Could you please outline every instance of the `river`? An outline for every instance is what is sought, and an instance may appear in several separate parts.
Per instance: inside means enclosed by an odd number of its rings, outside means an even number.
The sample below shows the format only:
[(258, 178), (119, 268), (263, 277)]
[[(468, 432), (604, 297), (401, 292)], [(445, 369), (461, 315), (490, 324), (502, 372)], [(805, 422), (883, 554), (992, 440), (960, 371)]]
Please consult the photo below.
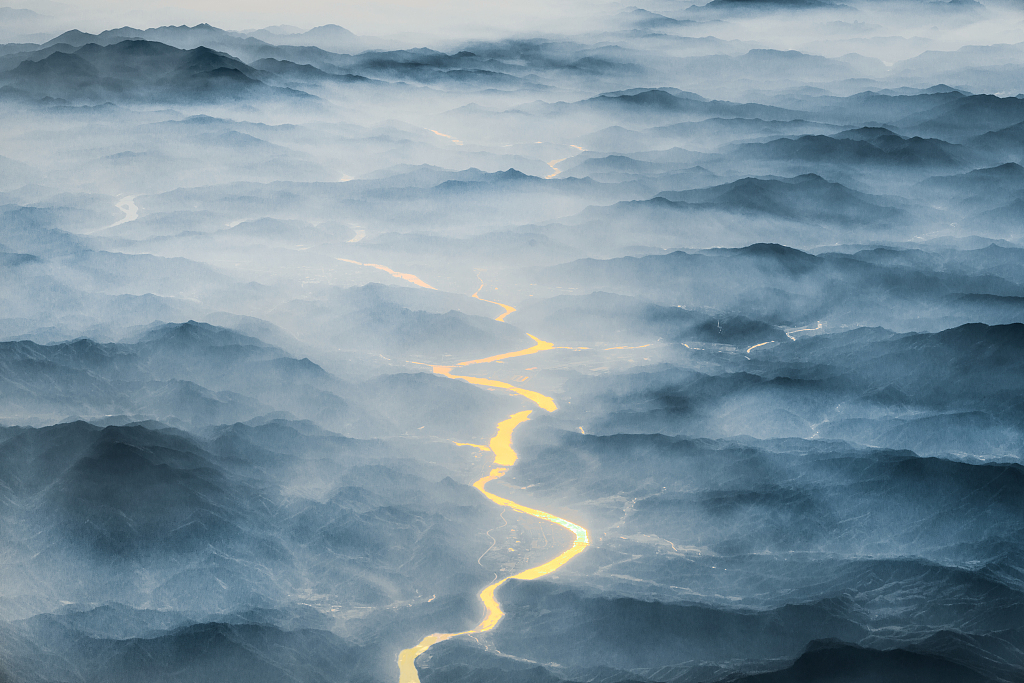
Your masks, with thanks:
[[(484, 633), (493, 629), (498, 625), (504, 614), (495, 595), (497, 589), (510, 579), (533, 580), (555, 572), (587, 547), (590, 542), (586, 528), (552, 514), (525, 506), (490, 492), (486, 488), (487, 484), (504, 476), (519, 458), (512, 446), (513, 433), (516, 427), (528, 421), (534, 410), (523, 410), (498, 423), (496, 433), (489, 443), (490, 451), (495, 455), (489, 473), (472, 484), (495, 504), (561, 526), (576, 536), (571, 546), (552, 560), (496, 581), (487, 586), (478, 594), (484, 608), (483, 618), (475, 628), (455, 633), (431, 633), (413, 647), (401, 651), (398, 658), (400, 683), (420, 683), (414, 660), (435, 644), (458, 636)], [(464, 361), (454, 366), (433, 366), (433, 371), (437, 374), (479, 385), (509, 390), (522, 396), (548, 412), (558, 410), (554, 399), (537, 392), (496, 380), (452, 374), (454, 368), (495, 362), (554, 349), (554, 345), (528, 334), (535, 345), (521, 350), (474, 360)], [(502, 320), (515, 308), (496, 302), (491, 302), (506, 310), (497, 320)]]

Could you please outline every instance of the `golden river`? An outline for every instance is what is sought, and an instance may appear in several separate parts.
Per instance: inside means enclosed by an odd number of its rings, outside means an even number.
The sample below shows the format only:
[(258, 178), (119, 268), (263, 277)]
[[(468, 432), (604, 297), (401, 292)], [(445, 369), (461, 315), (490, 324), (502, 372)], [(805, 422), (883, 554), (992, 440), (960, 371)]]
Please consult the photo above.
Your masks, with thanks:
[[(498, 424), (496, 434), (490, 441), (489, 447), (473, 444), (458, 444), (475, 446), (482, 450), (489, 450), (494, 454), (493, 468), (472, 485), (495, 504), (562, 526), (575, 535), (575, 540), (570, 548), (548, 562), (496, 581), (483, 589), (478, 595), (485, 609), (482, 621), (474, 629), (453, 633), (434, 633), (425, 637), (415, 646), (401, 651), (398, 658), (401, 683), (420, 683), (414, 660), (435, 644), (458, 636), (478, 634), (492, 630), (497, 626), (504, 614), (495, 596), (496, 590), (510, 579), (533, 580), (555, 572), (589, 545), (587, 529), (549, 513), (530, 508), (487, 491), (485, 486), (490, 482), (503, 477), (516, 462), (518, 456), (511, 446), (513, 431), (517, 426), (529, 420), (532, 410), (525, 410), (512, 415)], [(550, 413), (558, 409), (552, 398), (534, 391), (492, 379), (453, 374), (455, 368), (497, 362), (550, 350), (557, 347), (532, 335), (527, 335), (534, 341), (534, 345), (525, 349), (459, 363), (453, 366), (432, 366), (433, 372), (449, 378), (462, 380), (472, 384), (507, 390), (518, 394)], [(422, 288), (436, 289), (414, 275), (395, 271), (388, 267), (346, 259), (337, 259), (351, 264), (378, 269)], [(495, 319), (501, 321), (517, 310), (511, 306), (479, 297), (484, 285), (482, 278), (480, 286), (472, 297), (501, 307), (505, 311)], [(794, 339), (792, 333), (821, 330), (823, 325), (819, 320), (817, 327), (792, 330), (785, 333), (790, 340)], [(747, 354), (774, 341), (767, 341), (748, 347)], [(641, 349), (652, 344), (634, 347), (612, 347), (604, 350)], [(554, 171), (551, 177), (560, 173), (556, 166), (560, 159), (549, 164)], [(449, 136), (432, 131), (445, 137)]]
[[(485, 609), (483, 618), (475, 628), (455, 633), (434, 633), (425, 637), (416, 645), (400, 652), (398, 659), (401, 683), (420, 683), (414, 660), (435, 644), (458, 636), (483, 633), (495, 628), (505, 614), (495, 596), (496, 590), (510, 579), (533, 580), (555, 572), (588, 546), (588, 531), (578, 525), (549, 513), (530, 508), (487, 491), (486, 484), (505, 475), (518, 459), (512, 447), (513, 432), (517, 426), (529, 420), (532, 410), (525, 410), (512, 415), (498, 424), (495, 436), (490, 440), (489, 449), (494, 454), (493, 467), (487, 475), (472, 484), (495, 504), (562, 526), (576, 535), (572, 546), (553, 559), (545, 563), (499, 580), (485, 587), (478, 595)], [(555, 347), (550, 343), (528, 335), (535, 342), (534, 346), (521, 350), (480, 359), (465, 361), (453, 366), (433, 366), (433, 371), (446, 377), (463, 380), (469, 383), (512, 391), (535, 403), (539, 408), (551, 412), (558, 409), (552, 397), (496, 380), (453, 374), (454, 368), (489, 363), (550, 350)], [(502, 320), (516, 309), (505, 304), (482, 299), (506, 309), (496, 320)], [(391, 273), (423, 287), (430, 287), (403, 275)], [(479, 289), (473, 296), (479, 299)]]

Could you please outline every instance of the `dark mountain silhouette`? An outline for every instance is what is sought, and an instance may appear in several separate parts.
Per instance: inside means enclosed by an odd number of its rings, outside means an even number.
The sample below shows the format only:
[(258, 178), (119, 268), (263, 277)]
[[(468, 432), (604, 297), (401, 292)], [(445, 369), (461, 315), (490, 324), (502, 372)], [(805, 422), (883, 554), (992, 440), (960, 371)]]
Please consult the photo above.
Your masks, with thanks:
[(699, 190), (676, 192), (663, 192), (659, 196), (670, 200), (746, 213), (760, 213), (802, 221), (848, 224), (892, 223), (906, 219), (908, 213), (899, 207), (900, 200), (890, 197), (877, 197), (856, 192), (838, 183), (831, 183), (813, 173), (789, 179), (765, 179), (747, 178), (732, 183)]
[(895, 89), (870, 89), (845, 97), (822, 95), (798, 99), (796, 103), (814, 113), (811, 120), (823, 120), (830, 123), (848, 123), (852, 121), (875, 122), (886, 122), (885, 125), (895, 126), (895, 122), (914, 116), (919, 116), (968, 97), (969, 93), (942, 85), (924, 89), (899, 88)]
[(69, 45), (75, 47), (80, 47), (90, 44), (109, 46), (128, 40), (137, 40), (160, 43), (186, 50), (190, 50), (202, 47), (229, 52), (233, 54), (245, 53), (270, 46), (252, 37), (242, 37), (204, 23), (190, 27), (185, 25), (175, 26), (164, 26), (141, 30), (126, 26), (121, 28), (107, 30), (95, 35), (75, 30), (68, 31), (43, 44), (43, 48), (59, 45)]
[(108, 101), (205, 101), (251, 97), (305, 97), (305, 93), (268, 86), (259, 80), (257, 71), (231, 56), (203, 47), (183, 50), (158, 42), (143, 40), (124, 40), (104, 46), (90, 42), (71, 53), (55, 52), (38, 61), (26, 60), (10, 71), (0, 74), (0, 82), (37, 97), (57, 97), (67, 100), (99, 102)]
[(705, 98), (671, 88), (659, 88), (634, 92), (612, 93), (605, 94), (580, 102), (578, 106), (585, 109), (594, 108), (598, 110), (609, 107), (621, 110), (621, 114), (628, 114), (632, 111), (655, 113), (662, 112), (676, 115), (685, 114), (697, 114), (709, 117), (722, 116), (775, 119), (784, 121), (798, 118), (798, 113), (781, 108), (755, 104), (739, 104), (722, 101), (709, 101)]
[(737, 152), (741, 155), (753, 158), (767, 158), (779, 160), (812, 162), (828, 165), (846, 164), (855, 166), (866, 165), (931, 168), (953, 168), (965, 166), (970, 153), (968, 149), (933, 138), (907, 138), (870, 128), (865, 134), (857, 135), (848, 133), (831, 136), (811, 135), (792, 139), (784, 138), (764, 143), (748, 143), (739, 145)]
[(309, 64), (298, 64), (285, 60), (270, 58), (263, 58), (253, 62), (252, 66), (260, 71), (305, 83), (329, 82), (344, 83), (366, 83), (372, 80), (365, 77), (351, 74), (341, 74), (329, 73)]
[(920, 134), (957, 141), (989, 132), (1001, 130), (1024, 121), (1024, 101), (1016, 97), (1001, 97), (993, 95), (972, 95), (938, 107), (933, 110), (896, 122), (900, 127), (911, 129)]
[(994, 680), (971, 669), (938, 656), (917, 653), (902, 649), (880, 651), (837, 641), (816, 641), (809, 644), (807, 651), (797, 659), (790, 668), (768, 673), (741, 677), (735, 680), (745, 683), (794, 683), (807, 681), (852, 683), (856, 682), (901, 683), (908, 681), (926, 681), (938, 683), (985, 683)]
[[(542, 582), (511, 582), (500, 591), (506, 600), (508, 625), (516, 625), (497, 634), (500, 651), (510, 654), (529, 652), (544, 661), (551, 661), (560, 655), (571, 665), (608, 666), (625, 669), (663, 666), (680, 662), (680, 652), (690, 652), (699, 660), (718, 660), (734, 648), (736, 641), (757, 642), (758, 651), (746, 653), (755, 657), (784, 656), (800, 652), (813, 632), (831, 632), (833, 636), (853, 640), (866, 635), (859, 627), (819, 606), (813, 605), (792, 605), (768, 612), (753, 613), (693, 605), (673, 605), (622, 598), (612, 600), (597, 598)], [(554, 647), (554, 639), (540, 639), (540, 633), (558, 634), (558, 639), (570, 647)]]

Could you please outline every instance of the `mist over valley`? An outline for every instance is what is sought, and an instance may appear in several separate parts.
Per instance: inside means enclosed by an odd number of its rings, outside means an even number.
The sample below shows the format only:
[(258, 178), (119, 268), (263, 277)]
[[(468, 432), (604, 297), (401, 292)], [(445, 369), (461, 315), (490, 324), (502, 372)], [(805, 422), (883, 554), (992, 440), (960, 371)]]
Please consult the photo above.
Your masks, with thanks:
[(1024, 12), (1012, 1), (748, 0), (495, 6), (290, 7), (123, 8), (113, 0), (90, 8), (47, 2), (0, 8), (0, 624), (0, 681), (47, 683), (70, 681), (456, 683), (865, 683), (914, 681), (1012, 683), (1024, 675), (1024, 344)]

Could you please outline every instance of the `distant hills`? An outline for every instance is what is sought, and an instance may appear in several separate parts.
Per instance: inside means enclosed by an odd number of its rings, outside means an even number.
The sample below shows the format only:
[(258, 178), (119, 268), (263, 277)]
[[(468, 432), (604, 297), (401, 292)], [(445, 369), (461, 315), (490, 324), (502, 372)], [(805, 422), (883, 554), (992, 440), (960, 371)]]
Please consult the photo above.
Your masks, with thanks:
[(813, 173), (789, 179), (765, 179), (747, 178), (730, 183), (705, 189), (660, 193), (658, 197), (702, 207), (712, 207), (732, 211), (771, 215), (807, 222), (820, 222), (844, 225), (889, 224), (907, 219), (907, 212), (900, 207), (901, 201), (894, 197), (888, 198), (867, 195), (853, 191), (838, 183), (831, 183)]
[(561, 107), (571, 109), (595, 110), (614, 109), (618, 115), (632, 118), (653, 117), (657, 118), (668, 115), (697, 115), (706, 117), (723, 116), (742, 118), (759, 118), (785, 121), (801, 117), (802, 113), (787, 110), (783, 108), (756, 104), (743, 104), (721, 101), (710, 101), (700, 96), (672, 88), (659, 88), (609, 93)]
[(794, 162), (811, 162), (833, 165), (847, 164), (855, 167), (865, 165), (932, 168), (940, 170), (965, 167), (973, 154), (967, 149), (938, 139), (908, 138), (893, 133), (887, 130), (862, 129), (832, 136), (813, 135), (803, 136), (793, 139), (783, 138), (763, 143), (746, 143), (738, 150), (741, 155), (753, 158), (769, 158)]
[(11, 70), (0, 74), (0, 82), (11, 92), (33, 97), (46, 97), (58, 100), (101, 102), (114, 101), (192, 102), (259, 97), (309, 98), (306, 93), (268, 85), (259, 79), (257, 70), (234, 58), (205, 47), (183, 50), (157, 42), (142, 40), (123, 40), (106, 46), (90, 43), (72, 51), (54, 51), (38, 61), (25, 60)]
[[(1021, 7), (970, 0), (719, 0), (651, 5), (361, 6), (353, 22), (388, 34), (367, 38), (335, 24), (224, 30), (210, 24), (157, 26), (143, 5), (103, 32), (98, 4), (76, 28), (76, 8), (32, 0), (32, 10), (1, 9), (0, 62), (0, 683), (164, 683), (395, 682), (397, 654), (433, 633), (464, 633), (434, 645), (413, 662), (422, 683), (1021, 683), (1024, 656), (1024, 94), (1024, 43), (1015, 42)], [(569, 549), (573, 535), (501, 498), (585, 527), (588, 547), (536, 581), (511, 579)], [(504, 617), (480, 633), (481, 591), (493, 583)], [(501, 446), (513, 421), (514, 466)]]
[(109, 45), (128, 39), (161, 42), (182, 49), (192, 49), (202, 46), (228, 51), (249, 57), (271, 46), (292, 46), (313, 47), (332, 52), (353, 51), (364, 45), (364, 41), (348, 30), (333, 24), (320, 26), (304, 32), (278, 33), (267, 30), (248, 32), (227, 31), (203, 23), (193, 26), (165, 26), (141, 30), (126, 26), (121, 28), (107, 30), (95, 35), (75, 30), (67, 31), (43, 44), (43, 48), (58, 45), (84, 46), (89, 43)]
[[(990, 314), (977, 307), (969, 313), (961, 308), (960, 318), (942, 318), (967, 303), (951, 294), (1024, 297), (1019, 277), (1011, 275), (1014, 266), (996, 272), (976, 270), (977, 266), (963, 260), (960, 266), (944, 272), (931, 271), (924, 263), (887, 261), (837, 254), (814, 255), (776, 244), (757, 244), (742, 248), (706, 250), (604, 260), (588, 259), (533, 271), (539, 281), (556, 285), (570, 280), (580, 292), (603, 291), (638, 296), (661, 304), (692, 306), (698, 302), (721, 311), (731, 311), (776, 324), (790, 324), (821, 319), (842, 320), (865, 320), (865, 316), (896, 326), (897, 319), (884, 311), (890, 305), (919, 307), (927, 301), (929, 311), (944, 322)], [(1013, 263), (1020, 257), (1019, 250), (1008, 250)], [(864, 292), (874, 292), (870, 301), (863, 300)], [(736, 269), (741, 269), (745, 277), (735, 278)], [(1004, 314), (1012, 320), (1014, 308)], [(919, 314), (916, 325), (925, 324)]]

